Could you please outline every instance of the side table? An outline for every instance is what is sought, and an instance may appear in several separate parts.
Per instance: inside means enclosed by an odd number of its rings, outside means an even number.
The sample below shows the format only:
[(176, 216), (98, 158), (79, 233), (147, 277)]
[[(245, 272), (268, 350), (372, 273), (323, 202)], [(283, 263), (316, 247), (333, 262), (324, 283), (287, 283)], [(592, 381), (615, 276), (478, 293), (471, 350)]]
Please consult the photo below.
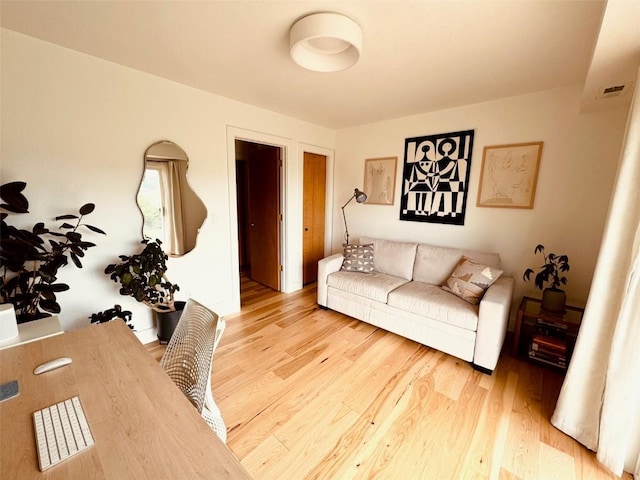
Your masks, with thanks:
[(568, 365), (573, 350), (584, 312), (584, 308), (570, 305), (565, 305), (565, 311), (561, 313), (553, 313), (547, 312), (541, 309), (541, 300), (532, 297), (524, 296), (518, 309), (514, 335), (512, 346), (512, 356), (518, 357), (528, 358), (528, 350), (535, 332), (535, 328), (539, 318), (544, 317), (552, 316), (555, 322), (566, 325), (566, 331), (567, 355), (566, 364)]

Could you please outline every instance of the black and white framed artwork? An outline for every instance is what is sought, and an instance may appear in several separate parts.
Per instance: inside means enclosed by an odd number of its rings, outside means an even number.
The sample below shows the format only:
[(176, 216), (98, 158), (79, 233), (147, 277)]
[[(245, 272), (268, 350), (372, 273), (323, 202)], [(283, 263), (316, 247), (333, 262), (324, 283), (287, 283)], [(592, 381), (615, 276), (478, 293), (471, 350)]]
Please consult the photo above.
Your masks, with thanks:
[(474, 130), (462, 131), (409, 138), (405, 139), (405, 146), (402, 193), (400, 205), (400, 220), (460, 225), (464, 225), (466, 203), (474, 135)]

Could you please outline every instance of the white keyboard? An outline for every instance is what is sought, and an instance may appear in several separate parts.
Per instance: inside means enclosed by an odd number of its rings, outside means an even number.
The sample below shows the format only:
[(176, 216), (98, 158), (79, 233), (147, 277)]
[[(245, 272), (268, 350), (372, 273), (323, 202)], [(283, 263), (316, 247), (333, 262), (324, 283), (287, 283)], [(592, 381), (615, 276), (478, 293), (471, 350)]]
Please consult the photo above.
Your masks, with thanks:
[(76, 396), (69, 399), (39, 410), (33, 413), (36, 443), (40, 470), (43, 471), (84, 450), (93, 445), (94, 441), (79, 398)]

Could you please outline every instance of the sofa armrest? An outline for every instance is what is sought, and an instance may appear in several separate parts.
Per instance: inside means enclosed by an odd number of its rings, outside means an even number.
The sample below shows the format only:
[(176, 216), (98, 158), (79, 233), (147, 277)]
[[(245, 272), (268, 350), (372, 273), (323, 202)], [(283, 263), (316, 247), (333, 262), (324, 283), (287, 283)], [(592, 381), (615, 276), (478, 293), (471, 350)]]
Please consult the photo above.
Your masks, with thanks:
[(343, 259), (343, 254), (339, 253), (321, 259), (318, 263), (317, 296), (317, 303), (323, 307), (327, 307), (327, 298), (328, 294), (327, 285), (327, 277), (332, 273), (339, 271), (342, 265)]
[(492, 372), (497, 363), (507, 331), (514, 287), (514, 279), (510, 277), (501, 277), (486, 291), (479, 305), (479, 313), (474, 356), (474, 365)]

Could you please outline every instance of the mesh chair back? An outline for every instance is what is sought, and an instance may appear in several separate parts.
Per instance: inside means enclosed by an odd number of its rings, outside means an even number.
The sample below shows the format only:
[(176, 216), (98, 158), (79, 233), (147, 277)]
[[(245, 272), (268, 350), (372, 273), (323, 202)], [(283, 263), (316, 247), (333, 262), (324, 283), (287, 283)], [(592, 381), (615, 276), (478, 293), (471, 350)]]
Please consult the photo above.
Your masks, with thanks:
[(205, 397), (210, 386), (210, 375), (214, 350), (216, 345), (216, 333), (219, 319), (217, 314), (194, 300), (189, 299), (184, 309), (174, 333), (161, 360), (161, 366), (202, 415), (205, 402)]

